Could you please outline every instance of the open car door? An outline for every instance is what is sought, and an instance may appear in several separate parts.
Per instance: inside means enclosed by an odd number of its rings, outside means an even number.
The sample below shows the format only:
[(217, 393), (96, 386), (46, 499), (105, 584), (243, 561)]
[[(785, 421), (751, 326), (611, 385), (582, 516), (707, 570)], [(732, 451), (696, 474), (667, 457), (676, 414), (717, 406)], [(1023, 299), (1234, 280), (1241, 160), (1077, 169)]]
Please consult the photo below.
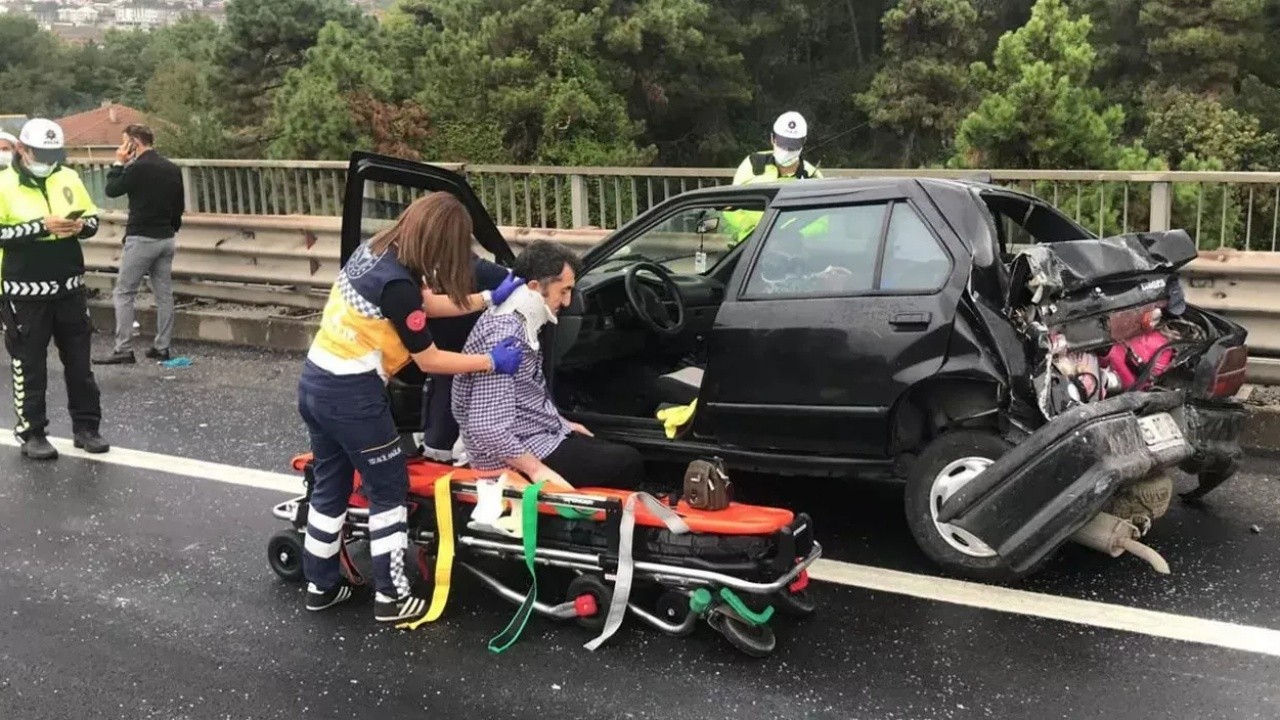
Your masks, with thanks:
[(341, 263), (345, 264), (350, 255), (363, 241), (392, 224), (411, 203), (428, 193), (443, 191), (450, 192), (461, 200), (471, 214), (474, 236), (478, 244), (477, 253), (507, 267), (514, 261), (514, 254), (477, 196), (462, 175), (441, 167), (357, 150), (351, 155), (345, 188), (341, 237)]

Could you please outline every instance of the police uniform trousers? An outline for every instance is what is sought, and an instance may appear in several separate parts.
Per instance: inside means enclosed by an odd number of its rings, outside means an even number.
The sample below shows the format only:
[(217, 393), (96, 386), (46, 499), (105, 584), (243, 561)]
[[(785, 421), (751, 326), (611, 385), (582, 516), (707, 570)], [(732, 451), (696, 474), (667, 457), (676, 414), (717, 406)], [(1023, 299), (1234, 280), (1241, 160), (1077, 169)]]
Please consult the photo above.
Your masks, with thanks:
[(48, 383), (47, 356), (50, 340), (56, 347), (63, 367), (73, 431), (91, 430), (97, 433), (101, 419), (100, 392), (92, 371), (91, 358), (91, 327), (85, 289), (79, 288), (55, 298), (37, 299), (10, 296), (0, 299), (0, 318), (3, 322), (6, 348), (11, 360), (14, 407), (17, 420), (15, 434), (22, 440), (47, 434), (46, 392)]

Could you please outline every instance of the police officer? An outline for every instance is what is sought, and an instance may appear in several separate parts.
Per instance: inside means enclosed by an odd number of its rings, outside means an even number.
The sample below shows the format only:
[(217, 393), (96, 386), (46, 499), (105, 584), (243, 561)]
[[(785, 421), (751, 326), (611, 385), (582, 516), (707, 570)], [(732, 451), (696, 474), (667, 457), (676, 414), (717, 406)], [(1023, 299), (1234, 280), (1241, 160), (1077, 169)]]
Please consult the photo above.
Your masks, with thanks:
[(8, 168), (12, 163), (18, 141), (16, 137), (4, 131), (0, 131), (0, 172)]
[(17, 437), (22, 441), (21, 453), (31, 459), (52, 460), (59, 454), (46, 438), (47, 347), (52, 339), (63, 364), (75, 446), (92, 453), (107, 453), (109, 446), (98, 433), (101, 418), (100, 395), (90, 364), (90, 325), (84, 283), (85, 263), (80, 241), (97, 234), (98, 210), (77, 173), (63, 164), (66, 158), (62, 128), (50, 119), (36, 118), (27, 122), (19, 134), (13, 165), (0, 174), (0, 314), (5, 330), (5, 344), (11, 359)]
[(779, 116), (774, 123), (771, 139), (772, 149), (750, 154), (740, 165), (733, 180), (734, 185), (815, 178), (822, 178), (822, 174), (816, 167), (803, 159), (802, 153), (807, 137), (807, 124), (800, 112), (788, 111)]
[[(771, 149), (753, 153), (747, 156), (736, 170), (733, 185), (810, 179), (819, 179), (823, 177), (817, 167), (804, 160), (802, 153), (807, 137), (807, 123), (801, 113), (789, 111), (779, 116), (774, 123), (771, 138)], [(734, 247), (748, 236), (763, 216), (763, 212), (742, 209), (723, 213), (724, 221), (732, 236), (728, 247)]]

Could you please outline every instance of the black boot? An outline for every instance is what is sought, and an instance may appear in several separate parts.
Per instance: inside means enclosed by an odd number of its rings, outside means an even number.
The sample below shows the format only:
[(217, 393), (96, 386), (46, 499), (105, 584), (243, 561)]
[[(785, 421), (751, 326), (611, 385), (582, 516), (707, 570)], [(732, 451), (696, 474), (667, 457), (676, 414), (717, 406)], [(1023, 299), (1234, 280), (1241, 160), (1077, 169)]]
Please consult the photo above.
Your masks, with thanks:
[(167, 361), (172, 359), (171, 353), (169, 349), (161, 350), (151, 348), (146, 351), (145, 356), (150, 359), (154, 359), (158, 361)]
[(104, 358), (97, 358), (93, 359), (93, 364), (104, 365), (132, 364), (136, 363), (136, 357), (132, 351), (126, 351), (112, 354)]
[(58, 456), (58, 452), (52, 445), (44, 435), (33, 435), (24, 441), (20, 449), (23, 456), (31, 459), (40, 460), (55, 460)]
[(99, 454), (109, 452), (110, 446), (100, 435), (97, 430), (81, 430), (75, 432), (73, 438), (74, 447), (82, 449), (91, 454)]

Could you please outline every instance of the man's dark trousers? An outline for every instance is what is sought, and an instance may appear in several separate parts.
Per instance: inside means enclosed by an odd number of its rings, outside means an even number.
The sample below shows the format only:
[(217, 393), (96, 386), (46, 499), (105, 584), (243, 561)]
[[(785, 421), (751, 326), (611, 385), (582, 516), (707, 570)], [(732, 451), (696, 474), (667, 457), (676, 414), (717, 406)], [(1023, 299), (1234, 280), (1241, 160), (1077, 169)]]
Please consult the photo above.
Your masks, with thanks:
[(91, 368), (91, 329), (85, 290), (79, 289), (56, 298), (36, 300), (8, 297), (0, 300), (0, 317), (4, 324), (6, 348), (11, 358), (15, 413), (17, 417), (16, 435), (24, 441), (33, 436), (47, 436), (46, 392), (48, 383), (47, 354), (50, 339), (56, 345), (63, 367), (73, 432), (89, 431), (98, 432), (101, 419), (100, 392)]

